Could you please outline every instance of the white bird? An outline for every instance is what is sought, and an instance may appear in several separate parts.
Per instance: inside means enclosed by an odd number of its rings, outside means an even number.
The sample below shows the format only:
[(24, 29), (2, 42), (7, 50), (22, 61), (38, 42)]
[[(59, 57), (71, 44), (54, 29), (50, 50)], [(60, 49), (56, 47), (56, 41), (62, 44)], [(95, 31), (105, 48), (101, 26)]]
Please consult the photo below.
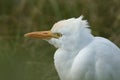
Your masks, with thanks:
[(38, 38), (46, 40), (51, 44), (58, 48), (57, 49), (55, 53), (54, 58), (55, 67), (61, 80), (120, 80), (120, 48), (110, 41), (109, 40), (102, 37), (96, 37), (91, 34), (91, 29), (90, 31), (88, 23), (86, 20), (82, 20), (83, 17), (81, 16), (78, 18), (71, 18), (66, 20), (62, 20), (54, 24), (53, 28), (51, 30), (47, 31), (43, 31), (31, 32), (24, 35), (27, 37), (34, 38)]

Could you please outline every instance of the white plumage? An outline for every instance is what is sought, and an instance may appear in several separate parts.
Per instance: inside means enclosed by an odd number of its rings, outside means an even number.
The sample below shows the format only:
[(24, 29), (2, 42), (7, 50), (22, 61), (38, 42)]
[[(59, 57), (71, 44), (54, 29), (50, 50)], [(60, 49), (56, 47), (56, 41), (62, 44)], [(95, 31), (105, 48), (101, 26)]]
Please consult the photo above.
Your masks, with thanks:
[(120, 49), (114, 44), (110, 41), (102, 37), (96, 37), (91, 34), (91, 30), (88, 28), (89, 26), (86, 20), (82, 20), (82, 16), (78, 18), (73, 18), (65, 20), (60, 21), (56, 23), (50, 31), (38, 32), (33, 32), (25, 34), (25, 36), (29, 37), (45, 39), (46, 40), (51, 44), (58, 48), (55, 53), (54, 58), (55, 67), (58, 73), (61, 80), (120, 80)]

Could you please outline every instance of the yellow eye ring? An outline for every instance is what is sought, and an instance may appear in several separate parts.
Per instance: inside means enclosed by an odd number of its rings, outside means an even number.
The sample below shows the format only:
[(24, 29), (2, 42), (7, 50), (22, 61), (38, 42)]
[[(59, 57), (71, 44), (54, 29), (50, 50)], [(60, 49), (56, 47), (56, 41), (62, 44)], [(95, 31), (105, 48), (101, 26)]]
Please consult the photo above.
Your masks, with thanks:
[(54, 33), (54, 35), (57, 39), (58, 38), (62, 37), (62, 34), (60, 33)]

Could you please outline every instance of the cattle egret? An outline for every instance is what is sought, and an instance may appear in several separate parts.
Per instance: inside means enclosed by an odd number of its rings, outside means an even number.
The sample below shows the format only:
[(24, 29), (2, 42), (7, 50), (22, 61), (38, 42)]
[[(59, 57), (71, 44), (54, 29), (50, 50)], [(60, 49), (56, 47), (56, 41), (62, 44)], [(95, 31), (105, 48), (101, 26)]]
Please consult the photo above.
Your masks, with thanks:
[(57, 49), (55, 53), (54, 58), (55, 67), (61, 80), (120, 80), (120, 49), (113, 43), (107, 39), (106, 39), (102, 37), (96, 37), (91, 34), (91, 29), (90, 31), (88, 23), (87, 21), (82, 19), (83, 17), (81, 16), (77, 18), (71, 18), (66, 20), (62, 20), (54, 24), (52, 29), (48, 31), (40, 31), (32, 32), (25, 34), (25, 37), (36, 38), (38, 38), (43, 39), (47, 41), (51, 44), (55, 46)]

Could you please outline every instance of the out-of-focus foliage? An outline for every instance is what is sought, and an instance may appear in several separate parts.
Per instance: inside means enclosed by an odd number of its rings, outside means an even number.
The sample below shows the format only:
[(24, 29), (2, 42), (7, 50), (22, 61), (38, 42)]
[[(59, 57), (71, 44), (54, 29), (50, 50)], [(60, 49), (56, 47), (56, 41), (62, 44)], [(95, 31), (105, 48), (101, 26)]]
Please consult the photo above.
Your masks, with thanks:
[(59, 79), (53, 65), (53, 57), (55, 49), (50, 45), (43, 41), (36, 39), (26, 39), (23, 37), (24, 33), (37, 30), (47, 30), (51, 28), (54, 23), (62, 19), (65, 19), (73, 17), (79, 17), (80, 15), (84, 15), (84, 19), (87, 19), (91, 27), (93, 34), (98, 36), (102, 36), (107, 38), (114, 42), (116, 45), (120, 46), (120, 7), (119, 9), (120, 4), (120, 0), (0, 0), (0, 80), (59, 80)]

